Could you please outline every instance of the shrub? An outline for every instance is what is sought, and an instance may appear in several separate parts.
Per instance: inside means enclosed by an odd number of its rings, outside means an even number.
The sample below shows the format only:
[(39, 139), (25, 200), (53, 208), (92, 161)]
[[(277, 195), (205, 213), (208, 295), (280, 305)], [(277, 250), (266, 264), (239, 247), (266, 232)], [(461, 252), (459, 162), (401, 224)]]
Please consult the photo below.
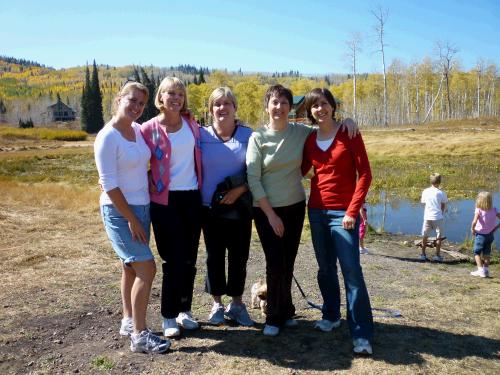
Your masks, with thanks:
[(40, 139), (49, 140), (72, 141), (82, 141), (87, 139), (87, 133), (83, 131), (79, 130), (66, 130), (42, 128), (16, 128), (0, 127), (0, 136), (5, 138), (18, 139)]

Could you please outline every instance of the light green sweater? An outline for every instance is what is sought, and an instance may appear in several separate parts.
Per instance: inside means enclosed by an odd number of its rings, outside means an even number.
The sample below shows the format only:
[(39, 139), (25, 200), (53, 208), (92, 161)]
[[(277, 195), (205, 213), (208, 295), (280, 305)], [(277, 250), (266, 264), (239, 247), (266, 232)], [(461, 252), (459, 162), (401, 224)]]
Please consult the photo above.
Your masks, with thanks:
[(247, 168), (248, 184), (254, 200), (253, 206), (258, 206), (258, 200), (264, 197), (268, 199), (272, 207), (279, 207), (288, 206), (305, 200), (305, 194), (302, 184), (301, 166), (304, 143), (313, 128), (302, 124), (294, 123), (289, 123), (286, 129), (282, 131), (274, 131), (267, 128), (262, 128), (255, 131), (249, 139), (246, 158)]

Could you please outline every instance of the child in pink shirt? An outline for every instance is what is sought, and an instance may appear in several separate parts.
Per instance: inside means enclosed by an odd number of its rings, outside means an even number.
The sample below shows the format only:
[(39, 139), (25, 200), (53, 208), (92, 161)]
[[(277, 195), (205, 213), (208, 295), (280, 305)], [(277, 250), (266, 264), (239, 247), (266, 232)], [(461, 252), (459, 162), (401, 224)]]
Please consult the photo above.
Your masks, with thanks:
[(500, 224), (496, 225), (496, 219), (500, 218), (500, 214), (492, 204), (492, 194), (488, 192), (481, 192), (477, 195), (475, 214), (471, 226), (471, 231), (474, 236), (474, 249), (473, 247), (474, 256), (478, 270), (470, 273), (472, 276), (485, 277), (489, 277), (489, 264), (490, 260), (491, 246), (494, 240), (494, 233), (497, 228), (500, 227)]

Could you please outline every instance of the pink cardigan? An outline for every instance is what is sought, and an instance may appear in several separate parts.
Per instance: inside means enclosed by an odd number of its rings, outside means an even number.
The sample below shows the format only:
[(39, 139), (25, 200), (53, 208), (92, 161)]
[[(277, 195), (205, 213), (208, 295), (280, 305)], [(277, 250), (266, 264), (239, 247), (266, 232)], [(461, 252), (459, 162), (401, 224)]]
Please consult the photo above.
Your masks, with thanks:
[[(171, 146), (170, 142), (168, 138), (168, 134), (159, 123), (158, 117), (154, 117), (141, 125), (141, 132), (145, 141), (151, 152), (150, 166), (152, 175), (153, 182), (156, 188), (156, 192), (150, 192), (150, 198), (153, 202), (165, 205), (168, 205), (168, 197), (170, 177), (170, 168)], [(201, 155), (199, 126), (194, 120), (184, 117), (188, 124), (192, 132), (195, 139), (194, 155), (195, 161), (195, 165), (198, 183), (198, 187), (201, 189), (202, 179)]]

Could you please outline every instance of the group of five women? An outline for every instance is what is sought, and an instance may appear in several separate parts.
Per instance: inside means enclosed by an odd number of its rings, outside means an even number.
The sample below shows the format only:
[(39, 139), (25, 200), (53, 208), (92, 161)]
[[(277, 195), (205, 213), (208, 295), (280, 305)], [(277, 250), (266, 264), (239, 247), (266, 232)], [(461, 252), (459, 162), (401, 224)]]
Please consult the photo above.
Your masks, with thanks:
[[(170, 345), (168, 338), (179, 336), (180, 328), (191, 330), (200, 327), (191, 311), (199, 237), (202, 230), (207, 252), (205, 290), (212, 295), (214, 303), (207, 322), (218, 325), (229, 319), (246, 327), (254, 324), (242, 300), (244, 290), (253, 218), (265, 254), (268, 301), (264, 335), (276, 336), (282, 328), (297, 326), (291, 292), (294, 264), (298, 249), (306, 208), (302, 177), (314, 168), (308, 209), (314, 248), (319, 266), (318, 281), (323, 298), (322, 317), (315, 325), (316, 329), (327, 332), (340, 325), (340, 291), (337, 273), (337, 258), (343, 272), (347, 301), (347, 319), (356, 353), (370, 354), (373, 325), (370, 303), (359, 261), (358, 240), (358, 214), (371, 180), (370, 168), (361, 135), (350, 136), (335, 119), (336, 102), (327, 89), (313, 89), (305, 98), (308, 119), (318, 128), (289, 122), (288, 117), (293, 101), (292, 91), (280, 85), (270, 86), (265, 95), (265, 108), (270, 120), (267, 125), (253, 132), (236, 119), (237, 100), (229, 88), (221, 86), (212, 92), (208, 104), (213, 123), (207, 127), (200, 127), (187, 113), (186, 89), (176, 77), (167, 77), (160, 84), (154, 100), (160, 114), (141, 125), (135, 122), (141, 115), (149, 94), (145, 86), (135, 82), (127, 82), (116, 97), (113, 117), (97, 135), (94, 148), (102, 191), (100, 202), (102, 216), (106, 231), (115, 251), (122, 261), (122, 290), (123, 316), (120, 334), (130, 336), (132, 352), (164, 353)], [(148, 246), (151, 220), (158, 252), (163, 261), (161, 306), (164, 340), (147, 329), (145, 316), (152, 283), (156, 271), (153, 254)], [(231, 296), (230, 304), (224, 308), (222, 295)], [(249, 191), (253, 197), (253, 210), (244, 209), (251, 203)], [(351, 122), (348, 130), (356, 132), (356, 126)], [(228, 259), (227, 278), (225, 272), (226, 250)]]

